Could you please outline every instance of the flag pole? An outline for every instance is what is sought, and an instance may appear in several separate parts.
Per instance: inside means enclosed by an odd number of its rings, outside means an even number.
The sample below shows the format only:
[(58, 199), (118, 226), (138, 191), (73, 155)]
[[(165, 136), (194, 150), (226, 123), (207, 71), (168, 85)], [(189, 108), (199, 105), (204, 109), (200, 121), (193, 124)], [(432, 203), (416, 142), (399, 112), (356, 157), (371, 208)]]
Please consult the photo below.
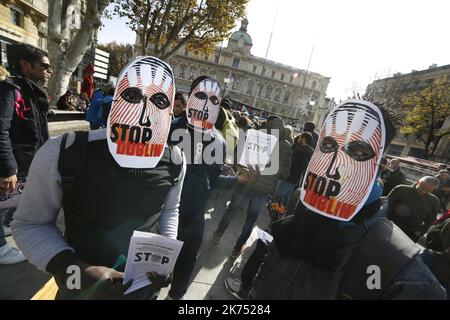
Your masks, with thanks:
[(257, 82), (256, 83), (256, 92), (254, 98), (253, 105), (252, 103), (253, 108), (256, 108), (257, 99), (259, 92), (260, 86), (259, 88), (259, 83), (260, 83), (263, 76), (263, 72), (265, 72), (265, 68), (269, 51), (270, 49), (272, 39), (278, 15), (279, 9), (278, 7), (277, 9), (274, 20), (270, 36), (263, 64), (260, 75)]

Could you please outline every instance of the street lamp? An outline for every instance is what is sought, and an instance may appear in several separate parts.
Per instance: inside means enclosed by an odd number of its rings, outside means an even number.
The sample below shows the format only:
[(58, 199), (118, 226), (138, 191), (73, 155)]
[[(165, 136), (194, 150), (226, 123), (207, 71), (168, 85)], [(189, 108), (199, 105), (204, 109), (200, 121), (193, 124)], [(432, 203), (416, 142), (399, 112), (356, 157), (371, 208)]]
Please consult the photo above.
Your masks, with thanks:
[(222, 98), (225, 97), (225, 94), (228, 88), (229, 89), (231, 87), (234, 81), (234, 79), (233, 74), (232, 76), (230, 72), (230, 75), (228, 77), (224, 78), (224, 82), (225, 84), (224, 89), (222, 94)]

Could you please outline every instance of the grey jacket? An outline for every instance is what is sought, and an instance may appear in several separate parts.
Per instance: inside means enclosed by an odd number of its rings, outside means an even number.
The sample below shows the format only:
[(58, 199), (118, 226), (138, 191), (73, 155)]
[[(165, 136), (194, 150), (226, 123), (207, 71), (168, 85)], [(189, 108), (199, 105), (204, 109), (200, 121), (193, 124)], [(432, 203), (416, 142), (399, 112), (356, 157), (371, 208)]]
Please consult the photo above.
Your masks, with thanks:
[[(13, 236), (17, 244), (29, 261), (42, 271), (46, 271), (46, 267), (49, 261), (60, 252), (67, 250), (73, 250), (66, 241), (62, 233), (56, 225), (56, 221), (62, 207), (62, 198), (61, 177), (58, 170), (59, 153), (62, 137), (51, 138), (38, 152), (32, 163), (26, 185), (18, 206), (12, 225)], [(178, 150), (183, 159), (183, 166), (178, 181), (170, 190), (163, 206), (159, 222), (161, 235), (176, 239), (178, 227), (178, 218), (179, 204), (186, 168), (186, 161), (183, 154)], [(106, 139), (106, 128), (89, 132), (89, 141)], [(68, 137), (68, 146), (70, 140), (74, 141), (74, 134)]]

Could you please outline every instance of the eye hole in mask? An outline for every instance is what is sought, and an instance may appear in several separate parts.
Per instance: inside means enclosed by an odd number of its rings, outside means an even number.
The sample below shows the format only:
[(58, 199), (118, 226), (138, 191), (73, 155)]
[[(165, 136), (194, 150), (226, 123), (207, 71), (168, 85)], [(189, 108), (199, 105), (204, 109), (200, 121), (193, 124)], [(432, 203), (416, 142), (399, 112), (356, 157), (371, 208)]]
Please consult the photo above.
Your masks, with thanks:
[(217, 97), (216, 96), (212, 96), (208, 99), (215, 105), (218, 105), (219, 101)]
[(130, 103), (136, 104), (141, 102), (144, 98), (140, 89), (135, 87), (131, 87), (126, 89), (121, 93), (121, 97), (126, 101)]
[(361, 162), (369, 160), (375, 157), (375, 153), (372, 147), (367, 143), (363, 141), (351, 141), (346, 144), (343, 149), (348, 156), (357, 161)]
[(195, 93), (194, 96), (199, 99), (202, 100), (207, 100), (208, 98), (207, 94), (204, 92), (200, 92), (202, 91)]
[(150, 99), (150, 100), (158, 109), (163, 110), (169, 107), (170, 105), (170, 103), (167, 97), (164, 93), (159, 92), (159, 93), (154, 94)]
[(324, 153), (329, 153), (336, 152), (339, 148), (339, 146), (335, 139), (329, 136), (325, 136), (320, 143), (320, 150)]

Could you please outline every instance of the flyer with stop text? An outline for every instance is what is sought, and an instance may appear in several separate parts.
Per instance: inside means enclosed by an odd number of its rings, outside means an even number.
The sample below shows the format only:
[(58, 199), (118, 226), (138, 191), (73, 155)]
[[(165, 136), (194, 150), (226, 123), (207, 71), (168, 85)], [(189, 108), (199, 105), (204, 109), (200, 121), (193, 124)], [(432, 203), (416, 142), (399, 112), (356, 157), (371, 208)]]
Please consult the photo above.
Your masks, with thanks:
[(150, 280), (145, 276), (149, 272), (154, 272), (160, 275), (169, 275), (173, 270), (177, 259), (183, 244), (181, 241), (156, 234), (138, 231), (134, 231), (133, 236), (131, 237), (124, 277), (124, 284), (133, 279), (133, 285), (124, 293), (127, 294), (151, 284)]
[(276, 137), (254, 129), (250, 129), (247, 131), (246, 138), (244, 148), (240, 159), (239, 164), (245, 167), (252, 166), (254, 169), (257, 165), (261, 172), (266, 167), (270, 160), (271, 155), (275, 147), (277, 141)]

